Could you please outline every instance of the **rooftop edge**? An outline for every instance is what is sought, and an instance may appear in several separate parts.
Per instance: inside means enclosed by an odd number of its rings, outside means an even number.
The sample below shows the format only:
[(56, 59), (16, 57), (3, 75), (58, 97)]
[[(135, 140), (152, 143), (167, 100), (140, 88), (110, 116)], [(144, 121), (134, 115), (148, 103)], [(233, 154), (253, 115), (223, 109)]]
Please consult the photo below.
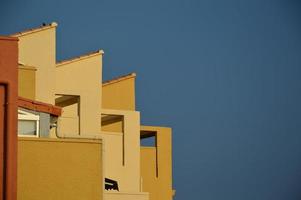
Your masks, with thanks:
[(56, 27), (59, 25), (55, 22), (53, 22), (49, 24), (44, 24), (40, 26), (35, 28), (29, 29), (19, 32), (12, 34), (9, 36), (16, 37), (24, 36), (26, 35), (38, 32), (52, 28)]
[(81, 55), (73, 58), (67, 59), (60, 61), (59, 60), (56, 64), (56, 67), (61, 67), (59, 66), (65, 65), (70, 63), (79, 61), (85, 59), (95, 56), (99, 55), (103, 55), (104, 53), (104, 51), (102, 50), (98, 50), (96, 51), (90, 52), (86, 54)]
[(114, 83), (122, 81), (127, 79), (136, 77), (136, 73), (133, 72), (122, 76), (116, 77), (116, 78), (105, 81), (102, 83), (102, 86), (106, 86)]

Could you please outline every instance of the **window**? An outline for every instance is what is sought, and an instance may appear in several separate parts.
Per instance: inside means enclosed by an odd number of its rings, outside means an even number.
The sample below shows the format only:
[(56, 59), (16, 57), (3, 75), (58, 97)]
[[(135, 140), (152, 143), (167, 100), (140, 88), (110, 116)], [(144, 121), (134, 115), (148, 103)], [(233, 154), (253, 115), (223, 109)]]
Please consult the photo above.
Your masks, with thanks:
[(39, 137), (39, 119), (40, 119), (39, 115), (28, 112), (22, 110), (18, 110), (18, 134), (19, 136), (32, 137)]

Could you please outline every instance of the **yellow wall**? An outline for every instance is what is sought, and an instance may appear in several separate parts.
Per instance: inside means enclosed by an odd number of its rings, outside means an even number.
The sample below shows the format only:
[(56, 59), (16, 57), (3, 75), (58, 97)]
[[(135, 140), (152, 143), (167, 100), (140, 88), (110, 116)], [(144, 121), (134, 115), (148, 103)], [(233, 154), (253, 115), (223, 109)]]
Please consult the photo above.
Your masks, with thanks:
[(149, 200), (149, 194), (144, 192), (134, 193), (136, 192), (122, 192), (110, 191), (106, 191), (104, 195), (105, 199), (108, 200)]
[(110, 119), (111, 118), (107, 119), (107, 117), (102, 116), (101, 125), (101, 130), (106, 132), (123, 132), (124, 120), (123, 116), (114, 116), (114, 118)]
[(79, 96), (74, 96), (70, 98), (70, 97), (71, 96), (67, 97), (68, 99), (61, 102), (57, 100), (61, 98), (63, 98), (67, 99), (64, 97), (56, 96), (58, 97), (56, 100), (56, 105), (62, 107), (63, 109), (62, 115), (60, 116), (59, 121), (59, 129), (61, 133), (64, 133), (64, 135), (71, 135), (69, 134), (75, 135), (79, 135), (80, 133), (79, 128), (80, 130), (80, 105)]
[(141, 171), (143, 187), (142, 192), (149, 192), (150, 200), (172, 200), (172, 157), (171, 134), (171, 128), (146, 126), (141, 126), (141, 131), (153, 131), (157, 132), (157, 147), (141, 147)]
[(130, 77), (117, 82), (108, 83), (102, 85), (102, 96), (103, 94), (102, 101), (102, 107), (107, 109), (126, 110), (135, 110), (135, 75), (130, 76)]
[[(160, 127), (142, 126), (140, 130), (153, 131), (157, 131), (157, 147), (140, 147), (140, 158), (141, 175), (142, 179), (140, 191), (149, 192), (149, 198), (152, 200), (171, 200), (173, 191), (172, 188), (172, 164), (171, 133), (171, 128)], [(103, 102), (103, 108), (123, 110), (135, 110), (135, 76), (125, 79), (113, 81), (103, 84), (103, 94), (102, 98)], [(107, 161), (106, 166), (113, 169), (107, 174), (111, 174), (117, 180), (121, 179), (119, 173), (120, 169), (116, 168), (121, 161), (122, 157), (121, 151), (122, 151), (122, 132), (123, 124), (118, 121), (110, 123), (102, 123), (103, 137), (108, 145), (106, 147), (107, 151), (112, 152), (109, 157), (114, 159)], [(132, 154), (137, 149), (132, 149), (132, 152), (126, 152), (125, 156)], [(114, 197), (118, 199), (117, 197), (110, 193), (110, 198)], [(135, 137), (140, 139), (140, 134), (133, 137)]]
[(123, 132), (108, 132), (102, 131), (101, 136), (105, 142), (104, 166), (104, 173), (106, 177), (118, 181), (119, 188), (120, 192), (130, 192), (137, 193), (141, 191), (140, 188), (141, 184), (140, 179), (140, 135), (139, 131), (140, 129), (140, 116), (139, 112), (134, 111), (130, 111), (112, 110), (103, 109), (101, 114), (121, 115), (124, 119)]
[[(99, 86), (102, 80), (102, 57), (103, 53), (104, 52), (100, 51), (92, 55), (79, 60), (70, 61), (57, 64), (56, 71), (56, 75), (55, 88), (56, 94), (71, 95), (76, 95), (80, 96), (79, 123), (80, 121), (80, 135), (91, 134), (100, 134), (101, 114), (101, 91), (99, 90)], [(64, 127), (64, 131), (60, 134), (77, 134), (72, 132), (74, 129), (72, 124), (70, 120), (62, 118), (61, 126)], [(73, 112), (72, 109), (68, 111)]]
[(35, 98), (35, 89), (36, 79), (35, 75), (36, 71), (36, 68), (28, 66), (20, 65), (19, 64), (18, 73), (18, 95), (22, 97), (34, 100)]
[(44, 28), (39, 31), (29, 32), (23, 34), (19, 34), (13, 35), (19, 37), (19, 62), (28, 65), (37, 67), (36, 75), (36, 79), (35, 96), (36, 100), (41, 101), (47, 103), (54, 104), (55, 86), (54, 82), (55, 72), (56, 50), (56, 23), (53, 23), (49, 26)]
[(18, 200), (64, 200), (68, 199), (77, 200), (90, 199), (101, 200), (103, 196), (102, 153), (102, 147), (101, 140), (67, 139), (48, 139), (26, 138), (19, 138), (18, 147)]

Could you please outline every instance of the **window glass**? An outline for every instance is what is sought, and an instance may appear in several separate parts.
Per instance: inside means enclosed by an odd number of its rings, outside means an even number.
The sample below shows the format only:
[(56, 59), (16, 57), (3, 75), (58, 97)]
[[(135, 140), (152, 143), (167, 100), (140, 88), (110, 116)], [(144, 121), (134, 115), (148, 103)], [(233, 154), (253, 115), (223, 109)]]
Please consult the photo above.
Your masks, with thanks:
[(37, 135), (37, 129), (36, 131), (37, 124), (36, 126), (36, 121), (30, 120), (18, 120), (18, 134), (21, 135)]

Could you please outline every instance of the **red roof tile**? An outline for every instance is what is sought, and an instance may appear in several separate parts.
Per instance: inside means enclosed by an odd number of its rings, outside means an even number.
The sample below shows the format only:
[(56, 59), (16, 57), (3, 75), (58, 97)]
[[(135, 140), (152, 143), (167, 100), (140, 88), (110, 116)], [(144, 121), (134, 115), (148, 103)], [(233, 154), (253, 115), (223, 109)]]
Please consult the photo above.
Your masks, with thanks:
[(27, 108), (25, 109), (33, 110), (35, 111), (48, 113), (56, 116), (60, 116), (62, 112), (62, 108), (60, 107), (45, 103), (29, 99), (21, 97), (18, 97), (18, 107)]

